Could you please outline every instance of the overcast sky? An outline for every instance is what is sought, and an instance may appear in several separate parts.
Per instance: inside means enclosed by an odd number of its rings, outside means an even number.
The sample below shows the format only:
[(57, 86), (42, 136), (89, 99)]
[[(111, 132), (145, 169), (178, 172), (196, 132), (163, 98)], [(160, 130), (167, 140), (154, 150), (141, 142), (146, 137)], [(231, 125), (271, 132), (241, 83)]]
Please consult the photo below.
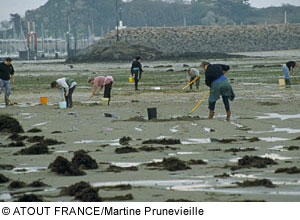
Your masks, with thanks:
[[(23, 17), (24, 15), (26, 10), (34, 9), (46, 3), (49, 0), (0, 0), (0, 21), (3, 20), (8, 20), (10, 16), (8, 15), (12, 13), (17, 13), (22, 15)], [(254, 7), (261, 7), (276, 6), (280, 6), (283, 4), (290, 4), (300, 6), (300, 0), (250, 0), (250, 4)], [(106, 0), (109, 1), (113, 1), (111, 0)]]

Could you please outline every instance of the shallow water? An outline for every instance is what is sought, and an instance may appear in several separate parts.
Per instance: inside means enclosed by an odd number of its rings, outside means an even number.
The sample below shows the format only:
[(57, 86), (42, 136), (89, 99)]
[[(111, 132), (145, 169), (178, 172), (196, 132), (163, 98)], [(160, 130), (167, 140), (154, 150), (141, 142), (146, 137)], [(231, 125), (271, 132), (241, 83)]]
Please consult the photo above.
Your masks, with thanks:
[(264, 114), (268, 116), (257, 116), (257, 119), (273, 119), (278, 118), (282, 120), (292, 119), (296, 119), (300, 118), (300, 114), (290, 115), (283, 115), (275, 113), (266, 113)]

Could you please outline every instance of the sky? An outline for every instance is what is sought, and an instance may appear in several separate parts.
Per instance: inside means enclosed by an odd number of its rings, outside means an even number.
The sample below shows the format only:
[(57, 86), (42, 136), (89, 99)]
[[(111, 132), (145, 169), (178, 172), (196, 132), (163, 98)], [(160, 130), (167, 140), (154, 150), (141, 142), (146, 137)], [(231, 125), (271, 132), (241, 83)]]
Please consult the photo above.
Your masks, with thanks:
[[(25, 11), (37, 8), (40, 6), (45, 4), (48, 0), (0, 0), (0, 21), (9, 19), (11, 13), (17, 13), (23, 16), (25, 15)], [(288, 4), (300, 6), (300, 0), (250, 0), (250, 2), (251, 6), (260, 8), (264, 7), (275, 6), (280, 6), (283, 4)], [(113, 1), (111, 0), (106, 0), (109, 1)]]

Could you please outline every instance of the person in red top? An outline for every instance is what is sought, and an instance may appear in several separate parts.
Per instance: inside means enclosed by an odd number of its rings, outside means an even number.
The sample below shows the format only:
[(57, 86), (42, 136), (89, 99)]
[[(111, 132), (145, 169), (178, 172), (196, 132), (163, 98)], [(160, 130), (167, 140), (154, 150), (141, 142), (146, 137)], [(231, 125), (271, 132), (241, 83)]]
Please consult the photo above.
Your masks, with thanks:
[(111, 95), (111, 93), (112, 85), (114, 81), (113, 77), (111, 76), (99, 76), (97, 77), (89, 77), (88, 79), (88, 83), (93, 85), (93, 88), (92, 93), (89, 99), (87, 100), (91, 100), (92, 98), (96, 93), (97, 88), (100, 87), (100, 91), (104, 88), (104, 98), (108, 98), (110, 103)]

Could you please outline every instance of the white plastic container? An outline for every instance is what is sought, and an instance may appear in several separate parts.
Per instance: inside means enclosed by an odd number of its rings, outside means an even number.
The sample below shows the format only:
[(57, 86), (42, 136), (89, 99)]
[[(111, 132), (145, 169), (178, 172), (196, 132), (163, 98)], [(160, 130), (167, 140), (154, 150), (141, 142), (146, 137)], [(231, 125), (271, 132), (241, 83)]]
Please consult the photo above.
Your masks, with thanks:
[(65, 109), (66, 107), (66, 101), (61, 101), (63, 102), (59, 102), (59, 108), (61, 109)]

